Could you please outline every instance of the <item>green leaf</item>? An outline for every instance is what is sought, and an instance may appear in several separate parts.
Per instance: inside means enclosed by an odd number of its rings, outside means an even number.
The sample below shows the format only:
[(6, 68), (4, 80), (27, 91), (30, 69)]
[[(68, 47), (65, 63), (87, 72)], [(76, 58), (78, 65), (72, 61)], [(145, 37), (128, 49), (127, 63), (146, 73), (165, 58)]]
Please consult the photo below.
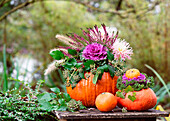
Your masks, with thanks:
[(82, 65), (86, 66), (84, 68), (87, 70), (91, 69), (90, 68), (91, 63), (93, 66), (94, 62), (93, 60), (89, 60), (87, 61)]
[(67, 63), (72, 64), (74, 67), (77, 63), (77, 62), (75, 58), (70, 58)]
[(64, 55), (61, 51), (57, 50), (56, 51), (52, 51), (50, 54), (54, 59), (59, 60), (65, 57), (64, 56)]
[(81, 74), (79, 71), (79, 76), (83, 79), (85, 79), (84, 74), (84, 70)]
[(77, 54), (77, 51), (72, 49), (68, 49), (68, 53), (74, 56), (75, 55)]
[(96, 84), (98, 79), (99, 74), (97, 73), (96, 73), (93, 78), (93, 84)]
[(51, 93), (43, 92), (45, 93), (38, 94), (37, 97), (38, 98), (38, 102), (47, 102), (51, 100), (52, 98), (50, 94)]
[(81, 67), (83, 63), (76, 63), (75, 67), (78, 68), (80, 68)]
[(107, 58), (112, 61), (113, 59), (114, 61), (114, 55), (109, 51), (107, 51)]
[(53, 93), (50, 93), (51, 98), (57, 98), (57, 95)]
[(118, 91), (116, 92), (116, 96), (121, 98), (125, 99), (125, 97), (122, 92)]
[(60, 89), (57, 87), (53, 87), (55, 88), (50, 88), (51, 90), (52, 91), (56, 93), (60, 93)]
[(66, 64), (62, 66), (66, 69), (71, 70), (71, 68), (74, 66), (72, 64), (68, 63), (66, 63)]
[(109, 65), (108, 66), (108, 67), (111, 77), (114, 77), (115, 73), (115, 68), (113, 66)]
[(58, 101), (60, 105), (65, 105), (65, 100), (63, 99), (59, 99)]
[(61, 105), (60, 107), (59, 105), (58, 111), (66, 111), (67, 110), (67, 106), (63, 105)]
[(129, 85), (125, 90), (126, 94), (127, 93), (131, 91), (134, 91), (134, 89)]
[(71, 100), (71, 98), (69, 94), (67, 93), (63, 93), (63, 96), (64, 98), (67, 102)]
[(128, 95), (128, 98), (132, 101), (134, 102), (136, 99), (135, 95), (136, 97), (136, 93), (134, 92), (132, 96), (130, 95)]
[(41, 102), (38, 104), (42, 105), (39, 107), (43, 110), (51, 111), (52, 107), (53, 106), (49, 103), (51, 102)]

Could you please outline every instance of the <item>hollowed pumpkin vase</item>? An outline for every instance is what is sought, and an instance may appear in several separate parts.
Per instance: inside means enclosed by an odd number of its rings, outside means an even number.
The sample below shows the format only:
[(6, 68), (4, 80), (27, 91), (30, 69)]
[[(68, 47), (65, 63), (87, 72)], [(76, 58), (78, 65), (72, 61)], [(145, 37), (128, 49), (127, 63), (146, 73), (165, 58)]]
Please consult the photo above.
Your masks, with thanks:
[(126, 110), (131, 110), (140, 111), (147, 110), (154, 107), (155, 106), (157, 102), (157, 98), (155, 94), (152, 89), (148, 88), (149, 89), (143, 89), (139, 91), (135, 91), (136, 93), (136, 100), (134, 102), (129, 99), (128, 97), (130, 94), (131, 96), (133, 92), (129, 92), (125, 95), (125, 99), (123, 99), (119, 97), (117, 97), (118, 105), (120, 107), (125, 107), (128, 109)]
[(116, 85), (118, 77), (117, 76), (111, 77), (110, 73), (108, 72), (104, 72), (100, 81), (99, 79), (96, 84), (93, 84), (93, 79), (94, 75), (92, 75), (88, 78), (84, 77), (87, 79), (82, 79), (77, 83), (76, 87), (72, 88), (71, 86), (67, 87), (66, 86), (67, 92), (71, 97), (72, 98), (78, 101), (78, 100), (82, 101), (83, 105), (87, 107), (94, 107), (95, 105), (95, 100), (98, 95), (104, 92), (109, 92), (115, 94), (117, 90)]

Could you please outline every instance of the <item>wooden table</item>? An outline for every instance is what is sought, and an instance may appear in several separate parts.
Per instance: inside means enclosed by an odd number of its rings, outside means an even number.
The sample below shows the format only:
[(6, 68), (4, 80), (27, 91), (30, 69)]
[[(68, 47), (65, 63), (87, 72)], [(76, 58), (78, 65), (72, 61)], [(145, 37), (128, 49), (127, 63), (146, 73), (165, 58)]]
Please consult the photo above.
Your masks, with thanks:
[(80, 110), (76, 112), (68, 112), (54, 111), (54, 113), (58, 118), (61, 121), (112, 121), (110, 120), (115, 121), (156, 121), (156, 117), (168, 117), (169, 115), (169, 113), (156, 110), (152, 109), (150, 109), (146, 111), (139, 112), (135, 111), (129, 111), (125, 113), (122, 112), (120, 108), (116, 107), (112, 112), (101, 112), (98, 110), (94, 108), (89, 108), (85, 110)]

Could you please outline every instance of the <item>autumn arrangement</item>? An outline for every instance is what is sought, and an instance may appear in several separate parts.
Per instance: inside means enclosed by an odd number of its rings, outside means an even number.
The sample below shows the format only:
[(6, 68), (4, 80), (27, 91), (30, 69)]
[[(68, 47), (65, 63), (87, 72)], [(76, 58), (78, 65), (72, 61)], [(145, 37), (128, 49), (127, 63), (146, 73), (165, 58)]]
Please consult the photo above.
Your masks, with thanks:
[[(87, 107), (92, 107), (96, 106), (100, 111), (111, 111), (117, 105), (120, 107), (125, 107), (129, 110), (146, 110), (155, 106), (157, 100), (155, 94), (150, 88), (154, 85), (154, 81), (152, 77), (148, 77), (145, 73), (141, 73), (136, 69), (131, 69), (126, 71), (125, 65), (126, 59), (131, 59), (131, 55), (134, 53), (129, 43), (122, 39), (118, 37), (118, 31), (111, 27), (107, 27), (103, 24), (99, 29), (95, 24), (94, 28), (87, 28), (88, 31), (82, 30), (84, 37), (82, 37), (74, 33), (66, 36), (60, 35), (56, 35), (57, 39), (65, 44), (64, 46), (58, 46), (50, 51), (50, 55), (56, 60), (51, 63), (45, 71), (45, 76), (56, 69), (60, 69), (63, 71), (63, 75), (66, 80), (65, 83), (67, 92), (73, 99), (82, 101), (83, 105)], [(144, 94), (147, 93), (147, 96)]]

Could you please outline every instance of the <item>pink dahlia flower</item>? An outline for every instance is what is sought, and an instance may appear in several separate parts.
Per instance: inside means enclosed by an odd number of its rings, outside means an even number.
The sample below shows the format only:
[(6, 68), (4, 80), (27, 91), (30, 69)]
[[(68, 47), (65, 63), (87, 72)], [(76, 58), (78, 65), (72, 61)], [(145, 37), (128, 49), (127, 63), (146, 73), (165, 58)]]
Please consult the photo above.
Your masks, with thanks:
[(82, 55), (85, 59), (96, 60), (94, 61), (98, 60), (102, 60), (106, 58), (107, 56), (107, 51), (106, 53), (107, 49), (105, 46), (104, 46), (100, 44), (96, 43), (92, 43), (92, 44), (87, 45), (84, 50), (83, 49)]
[(123, 40), (117, 39), (113, 44), (112, 49), (113, 51), (112, 52), (114, 55), (115, 59), (119, 60), (117, 59), (121, 58), (123, 60), (127, 59), (125, 58), (131, 59), (131, 57), (130, 57), (133, 53), (132, 47), (131, 49), (129, 42), (128, 44), (125, 40)]

